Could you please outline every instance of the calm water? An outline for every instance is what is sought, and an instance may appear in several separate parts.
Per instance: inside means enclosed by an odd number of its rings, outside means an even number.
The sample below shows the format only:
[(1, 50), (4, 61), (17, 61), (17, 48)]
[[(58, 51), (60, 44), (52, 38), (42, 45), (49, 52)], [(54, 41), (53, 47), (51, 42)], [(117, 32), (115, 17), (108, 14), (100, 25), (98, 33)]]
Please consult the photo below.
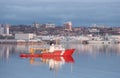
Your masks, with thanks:
[[(60, 58), (55, 58), (54, 60), (38, 58), (20, 58), (18, 54), (26, 52), (25, 53), (29, 52), (30, 48), (37, 47), (47, 47), (44, 45), (45, 46), (41, 45), (28, 46), (22, 45), (0, 45), (0, 78), (120, 78), (120, 45), (89, 45), (71, 44), (65, 44), (67, 45), (63, 45), (67, 48), (76, 48), (76, 50), (72, 57), (66, 57), (70, 59), (66, 62), (65, 59), (67, 59), (62, 57)], [(53, 64), (52, 66), (50, 61), (54, 62), (54, 66)], [(61, 59), (56, 61), (55, 59)]]

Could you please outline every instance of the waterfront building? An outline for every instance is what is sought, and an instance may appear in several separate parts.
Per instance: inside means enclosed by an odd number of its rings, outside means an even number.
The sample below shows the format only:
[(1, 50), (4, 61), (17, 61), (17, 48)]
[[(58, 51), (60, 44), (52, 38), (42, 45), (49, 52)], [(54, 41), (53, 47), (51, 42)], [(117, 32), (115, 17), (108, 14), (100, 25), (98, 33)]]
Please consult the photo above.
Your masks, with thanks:
[(20, 34), (15, 34), (15, 39), (21, 40), (19, 39), (26, 40), (32, 39), (36, 36), (34, 34), (30, 33), (24, 33)]
[(111, 35), (111, 37), (112, 39), (120, 41), (120, 35)]

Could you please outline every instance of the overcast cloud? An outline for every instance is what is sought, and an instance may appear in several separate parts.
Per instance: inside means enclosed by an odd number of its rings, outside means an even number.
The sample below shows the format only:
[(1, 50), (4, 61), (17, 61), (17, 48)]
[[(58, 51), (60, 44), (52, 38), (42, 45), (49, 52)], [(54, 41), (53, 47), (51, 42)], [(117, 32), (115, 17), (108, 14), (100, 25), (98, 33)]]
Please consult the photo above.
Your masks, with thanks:
[(50, 23), (55, 23), (59, 25), (63, 24), (66, 21), (71, 21), (73, 22), (75, 26), (84, 25), (88, 25), (96, 23), (96, 24), (111, 25), (119, 25), (120, 27), (120, 1), (118, 0), (86, 0), (82, 1), (78, 0), (42, 0), (0, 0), (0, 23), (20, 24), (30, 24), (34, 22), (45, 23), (49, 22)]

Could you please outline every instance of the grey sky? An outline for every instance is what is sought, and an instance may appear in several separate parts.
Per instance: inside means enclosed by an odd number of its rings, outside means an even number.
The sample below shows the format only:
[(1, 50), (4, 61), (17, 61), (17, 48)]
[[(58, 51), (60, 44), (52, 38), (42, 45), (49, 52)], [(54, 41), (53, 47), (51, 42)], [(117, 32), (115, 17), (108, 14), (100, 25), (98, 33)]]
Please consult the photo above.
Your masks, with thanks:
[(53, 23), (53, 22), (59, 25), (66, 21), (73, 21), (74, 25), (78, 26), (79, 25), (87, 25), (95, 23), (97, 24), (110, 25), (119, 25), (120, 27), (120, 0), (83, 0), (85, 1), (77, 0), (0, 0), (0, 23), (20, 24), (30, 24), (36, 21), (37, 22), (42, 23), (46, 23), (48, 22)]

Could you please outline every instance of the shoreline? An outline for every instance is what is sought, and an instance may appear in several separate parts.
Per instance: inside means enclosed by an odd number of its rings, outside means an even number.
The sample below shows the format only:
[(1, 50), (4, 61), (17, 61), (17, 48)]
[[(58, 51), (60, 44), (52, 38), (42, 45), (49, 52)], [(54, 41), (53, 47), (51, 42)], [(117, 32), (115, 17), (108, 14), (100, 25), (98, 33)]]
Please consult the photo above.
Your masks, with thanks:
[(47, 43), (44, 41), (32, 40), (22, 40), (10, 39), (11, 40), (5, 39), (7, 40), (3, 39), (0, 39), (0, 44), (16, 44), (23, 45), (21, 44), (26, 45), (26, 44), (30, 45), (43, 44)]
[[(24, 40), (10, 39), (0, 39), (0, 44), (11, 44), (24, 45), (35, 45), (48, 44), (49, 42), (50, 41), (46, 41), (42, 40), (44, 41), (40, 40)], [(83, 41), (79, 40), (81, 41), (78, 40), (77, 41), (73, 41), (72, 42), (70, 41), (61, 42), (60, 40), (60, 43), (67, 43), (65, 44), (69, 43), (80, 44), (120, 44), (120, 41), (111, 41), (99, 40), (95, 41), (97, 40), (81, 40)]]

